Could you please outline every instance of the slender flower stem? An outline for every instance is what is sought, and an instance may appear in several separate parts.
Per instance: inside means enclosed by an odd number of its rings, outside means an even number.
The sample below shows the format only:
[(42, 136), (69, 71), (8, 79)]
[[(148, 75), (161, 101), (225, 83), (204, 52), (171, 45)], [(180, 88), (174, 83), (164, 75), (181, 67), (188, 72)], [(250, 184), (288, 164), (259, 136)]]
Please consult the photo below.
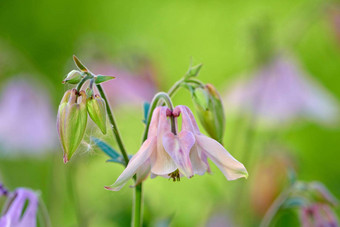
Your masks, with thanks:
[(175, 93), (180, 87), (184, 81), (184, 78), (178, 81), (169, 89), (168, 94), (170, 97), (174, 95)]
[(125, 161), (125, 166), (127, 166), (129, 159), (125, 148), (120, 135), (115, 119), (110, 107), (104, 91), (103, 90), (101, 85), (99, 84), (96, 85), (96, 86), (101, 96), (105, 101), (106, 105), (106, 109), (109, 120), (112, 126), (113, 133), (117, 142), (119, 148), (122, 154)]
[(181, 86), (184, 83), (189, 83), (197, 85), (201, 87), (204, 87), (204, 84), (200, 81), (196, 79), (187, 79), (183, 78), (178, 81), (169, 89), (168, 94), (171, 98)]
[[(110, 107), (104, 91), (103, 90), (100, 84), (96, 84), (97, 88), (101, 96), (105, 101), (107, 114), (109, 118), (110, 122), (112, 126), (113, 133), (116, 139), (118, 145), (122, 154), (126, 164), (124, 165), (128, 166), (129, 159), (125, 148), (123, 143), (114, 117)], [(143, 201), (142, 188), (142, 184), (140, 184), (135, 187), (134, 194), (133, 211), (132, 215), (131, 226), (135, 227), (139, 227), (142, 226), (142, 207)], [(136, 180), (136, 178), (134, 175), (134, 179)]]
[(93, 78), (93, 76), (91, 75), (86, 75), (78, 84), (76, 88), (79, 93), (84, 83), (89, 79)]
[(264, 217), (261, 222), (260, 227), (269, 227), (270, 224), (277, 213), (281, 207), (288, 197), (291, 191), (292, 190), (288, 189), (281, 193), (281, 195), (275, 200), (266, 213)]
[(132, 217), (133, 217), (132, 221), (131, 226), (135, 227), (139, 227), (142, 226), (143, 202), (143, 197), (142, 182), (135, 187), (134, 194), (134, 207)]
[(41, 212), (41, 214), (42, 220), (41, 220), (44, 225), (42, 226), (46, 227), (50, 227), (52, 226), (48, 212), (47, 208), (44, 202), (40, 196), (39, 195), (39, 200), (38, 205)]

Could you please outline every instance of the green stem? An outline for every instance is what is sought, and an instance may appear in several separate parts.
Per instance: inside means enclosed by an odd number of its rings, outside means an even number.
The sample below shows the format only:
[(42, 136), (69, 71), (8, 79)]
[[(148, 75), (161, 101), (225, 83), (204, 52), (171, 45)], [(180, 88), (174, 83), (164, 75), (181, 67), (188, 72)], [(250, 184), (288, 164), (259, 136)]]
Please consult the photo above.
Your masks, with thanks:
[(281, 207), (288, 197), (291, 191), (291, 189), (290, 188), (281, 193), (281, 194), (273, 203), (268, 210), (265, 215), (261, 222), (260, 227), (269, 227), (270, 225), (270, 224)]
[(84, 83), (89, 79), (93, 78), (93, 76), (88, 74), (78, 83), (78, 84), (76, 88), (76, 89), (78, 92), (79, 93)]
[(174, 95), (176, 91), (180, 88), (181, 84), (184, 82), (184, 78), (178, 81), (169, 89), (168, 94), (170, 97)]
[(200, 87), (204, 87), (204, 84), (200, 81), (196, 79), (187, 79), (183, 78), (178, 81), (169, 89), (168, 94), (171, 98), (181, 86), (184, 82), (189, 83), (197, 85)]
[(96, 86), (101, 96), (105, 101), (107, 114), (110, 122), (112, 126), (113, 133), (117, 142), (119, 148), (122, 154), (125, 161), (125, 166), (127, 166), (129, 159), (125, 148), (120, 135), (115, 119), (110, 107), (109, 103), (103, 90), (101, 85), (99, 84), (96, 85)]
[[(125, 166), (127, 166), (129, 159), (126, 150), (124, 146), (114, 117), (112, 112), (105, 94), (100, 84), (96, 84), (97, 88), (102, 98), (105, 100), (107, 113), (109, 120), (112, 126), (113, 133), (116, 139), (118, 145), (122, 154), (126, 164)], [(135, 187), (134, 194), (133, 210), (131, 226), (138, 227), (142, 226), (142, 203), (143, 201), (142, 196), (143, 198), (142, 191), (142, 184), (140, 184)], [(136, 180), (136, 176), (134, 176), (134, 180)]]
[(44, 223), (43, 227), (50, 227), (52, 226), (51, 223), (48, 212), (47, 208), (44, 202), (40, 196), (39, 197), (39, 203), (38, 201), (39, 210), (41, 211), (42, 223)]
[(134, 194), (134, 201), (133, 205), (134, 207), (132, 217), (133, 215), (131, 226), (136, 227), (141, 227), (142, 225), (142, 219), (143, 209), (142, 211), (143, 205), (143, 199), (142, 182), (135, 187)]

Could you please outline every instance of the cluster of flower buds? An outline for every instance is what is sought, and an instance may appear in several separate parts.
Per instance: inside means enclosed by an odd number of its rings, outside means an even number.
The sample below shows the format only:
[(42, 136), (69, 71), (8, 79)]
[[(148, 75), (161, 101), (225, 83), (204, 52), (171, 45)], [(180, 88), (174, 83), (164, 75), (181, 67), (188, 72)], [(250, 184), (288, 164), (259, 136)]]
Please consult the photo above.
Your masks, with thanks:
[[(111, 76), (95, 75), (92, 73), (74, 56), (74, 60), (79, 70), (72, 70), (64, 80), (63, 83), (78, 84), (77, 89), (76, 88), (66, 91), (59, 106), (57, 120), (57, 129), (64, 153), (63, 155), (64, 163), (67, 163), (73, 155), (79, 146), (84, 136), (87, 124), (87, 114), (99, 128), (103, 134), (106, 134), (106, 102), (100, 95), (96, 94), (94, 96), (93, 85), (94, 82), (96, 85), (114, 78)], [(90, 80), (90, 84), (86, 91), (82, 90), (81, 89), (86, 80)]]

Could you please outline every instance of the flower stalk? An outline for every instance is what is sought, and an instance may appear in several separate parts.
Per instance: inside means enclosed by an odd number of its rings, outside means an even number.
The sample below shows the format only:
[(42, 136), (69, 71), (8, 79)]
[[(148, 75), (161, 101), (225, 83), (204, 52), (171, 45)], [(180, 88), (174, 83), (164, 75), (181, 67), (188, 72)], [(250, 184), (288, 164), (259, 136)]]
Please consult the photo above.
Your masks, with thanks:
[(113, 133), (117, 142), (119, 148), (123, 156), (125, 163), (126, 167), (128, 165), (129, 159), (124, 145), (119, 131), (113, 114), (110, 107), (104, 91), (103, 90), (102, 86), (99, 84), (96, 85), (101, 97), (105, 100), (107, 114), (110, 122), (112, 126)]

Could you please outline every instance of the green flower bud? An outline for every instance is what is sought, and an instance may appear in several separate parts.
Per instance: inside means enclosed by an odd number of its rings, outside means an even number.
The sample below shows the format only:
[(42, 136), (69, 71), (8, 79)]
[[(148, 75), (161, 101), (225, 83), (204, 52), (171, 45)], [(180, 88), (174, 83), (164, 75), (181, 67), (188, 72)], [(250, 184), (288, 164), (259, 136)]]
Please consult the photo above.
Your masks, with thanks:
[[(58, 109), (57, 122), (57, 128), (59, 136), (60, 141), (63, 149), (63, 155), (64, 163), (68, 162), (78, 147), (81, 142), (85, 132), (87, 121), (86, 99), (86, 95), (84, 91), (81, 91), (79, 95), (76, 89), (72, 89), (67, 91), (62, 99)], [(81, 99), (80, 103), (77, 103), (78, 98), (82, 98)]]
[(99, 127), (103, 134), (106, 134), (106, 107), (105, 100), (98, 95), (93, 96), (87, 99), (87, 110), (89, 114), (89, 115), (95, 124)]
[(192, 77), (196, 77), (199, 73), (203, 65), (201, 64), (197, 64), (199, 65), (191, 66), (190, 66), (188, 71), (185, 76), (186, 79), (187, 77), (187, 79)]
[(193, 100), (195, 107), (199, 120), (206, 131), (210, 136), (222, 144), (225, 127), (225, 117), (222, 102), (219, 94), (213, 85), (207, 83), (204, 88), (196, 88), (193, 93)]
[(68, 73), (67, 77), (63, 80), (63, 83), (76, 84), (77, 84), (81, 81), (82, 77), (81, 72), (77, 70), (72, 70), (72, 71)]

